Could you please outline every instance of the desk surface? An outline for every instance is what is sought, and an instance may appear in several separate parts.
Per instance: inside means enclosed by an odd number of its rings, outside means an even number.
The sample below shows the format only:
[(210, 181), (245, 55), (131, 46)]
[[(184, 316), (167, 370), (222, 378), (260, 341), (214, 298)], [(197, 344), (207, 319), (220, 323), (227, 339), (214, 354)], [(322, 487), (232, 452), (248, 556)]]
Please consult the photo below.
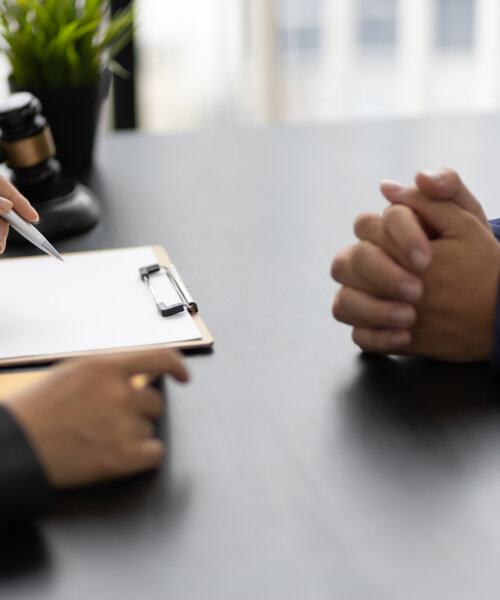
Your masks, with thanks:
[(417, 168), (454, 164), (487, 207), (489, 217), (500, 216), (497, 145), (500, 138), (500, 116), (489, 117), (405, 122), (325, 125), (198, 133), (178, 136), (112, 135), (103, 141), (97, 168), (89, 181), (101, 199), (104, 219), (94, 231), (57, 245), (61, 251), (156, 243), (164, 245), (190, 285), (215, 340), (214, 352), (191, 354), (187, 359), (193, 378), (189, 387), (167, 384), (167, 412), (161, 428), (170, 450), (161, 471), (117, 484), (61, 495), (52, 514), (33, 526), (11, 534), (0, 558), (0, 592), (1, 598), (67, 600), (94, 598), (200, 600), (274, 600), (498, 598), (500, 576), (500, 391), (484, 365), (453, 366), (417, 359), (395, 360), (361, 356), (350, 340), (349, 330), (331, 320), (330, 307), (334, 286), (328, 275), (332, 255), (352, 239), (351, 224), (358, 211), (383, 209), (384, 203), (377, 191), (378, 180), (387, 177), (409, 180)]

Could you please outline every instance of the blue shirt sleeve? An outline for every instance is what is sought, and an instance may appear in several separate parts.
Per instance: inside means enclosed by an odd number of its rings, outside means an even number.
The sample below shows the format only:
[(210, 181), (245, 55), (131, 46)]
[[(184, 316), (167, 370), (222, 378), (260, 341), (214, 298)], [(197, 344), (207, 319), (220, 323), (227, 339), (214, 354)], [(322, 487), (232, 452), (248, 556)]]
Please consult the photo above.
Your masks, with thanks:
[[(497, 295), (494, 328), (494, 336), (491, 360), (491, 364), (492, 372), (500, 376), (500, 280), (499, 282), (499, 289)], [(489, 221), (493, 232), (497, 240), (500, 241), (500, 219), (496, 219)]]
[(489, 220), (493, 232), (498, 241), (500, 241), (500, 217), (499, 219)]

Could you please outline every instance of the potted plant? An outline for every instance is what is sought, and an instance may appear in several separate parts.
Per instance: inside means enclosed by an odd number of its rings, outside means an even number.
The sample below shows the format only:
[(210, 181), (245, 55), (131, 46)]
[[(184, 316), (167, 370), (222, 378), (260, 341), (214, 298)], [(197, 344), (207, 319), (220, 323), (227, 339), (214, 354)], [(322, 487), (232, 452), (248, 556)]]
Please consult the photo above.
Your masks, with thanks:
[(102, 104), (109, 90), (111, 71), (120, 72), (120, 67), (114, 61), (115, 56), (132, 38), (134, 26), (134, 1), (127, 7), (111, 16), (110, 0), (0, 0), (0, 33), (4, 41), (4, 49), (11, 66), (10, 86), (13, 91), (28, 90), (41, 100), (43, 113), (47, 118), (52, 130), (56, 145), (58, 158), (66, 169), (75, 171), (87, 168), (91, 165), (95, 133)]

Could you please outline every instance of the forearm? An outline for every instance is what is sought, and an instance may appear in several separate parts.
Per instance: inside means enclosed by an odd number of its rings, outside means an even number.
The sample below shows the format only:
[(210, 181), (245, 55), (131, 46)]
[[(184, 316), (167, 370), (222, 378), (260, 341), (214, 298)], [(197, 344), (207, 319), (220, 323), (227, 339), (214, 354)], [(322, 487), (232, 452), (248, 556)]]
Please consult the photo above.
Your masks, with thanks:
[(31, 446), (21, 428), (6, 408), (0, 404), (0, 527), (14, 521), (33, 517), (48, 507), (50, 503), (51, 494), (49, 486), (39, 462)]

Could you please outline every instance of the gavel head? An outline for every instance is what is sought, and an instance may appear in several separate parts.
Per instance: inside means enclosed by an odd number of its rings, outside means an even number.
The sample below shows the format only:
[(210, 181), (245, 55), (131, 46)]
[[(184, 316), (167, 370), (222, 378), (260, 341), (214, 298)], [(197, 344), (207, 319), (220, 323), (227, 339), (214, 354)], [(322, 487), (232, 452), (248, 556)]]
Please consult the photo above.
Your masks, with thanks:
[(56, 151), (50, 128), (45, 118), (41, 113), (42, 109), (40, 101), (29, 92), (19, 92), (0, 100), (0, 147), (2, 154), (2, 159), (11, 170), (13, 183), (19, 187), (34, 187), (44, 183), (59, 174), (60, 168), (59, 162), (55, 158)]

